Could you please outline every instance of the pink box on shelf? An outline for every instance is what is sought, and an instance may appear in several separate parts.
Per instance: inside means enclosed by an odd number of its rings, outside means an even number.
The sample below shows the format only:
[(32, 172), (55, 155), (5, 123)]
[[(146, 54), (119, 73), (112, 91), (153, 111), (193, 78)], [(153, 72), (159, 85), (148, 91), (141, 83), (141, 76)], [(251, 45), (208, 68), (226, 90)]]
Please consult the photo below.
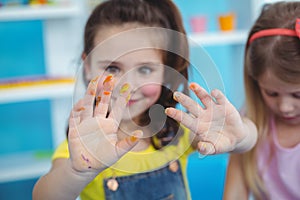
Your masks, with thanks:
[(196, 33), (205, 32), (207, 28), (207, 17), (205, 16), (200, 15), (198, 16), (194, 16), (190, 18), (190, 23), (192, 31), (192, 32)]

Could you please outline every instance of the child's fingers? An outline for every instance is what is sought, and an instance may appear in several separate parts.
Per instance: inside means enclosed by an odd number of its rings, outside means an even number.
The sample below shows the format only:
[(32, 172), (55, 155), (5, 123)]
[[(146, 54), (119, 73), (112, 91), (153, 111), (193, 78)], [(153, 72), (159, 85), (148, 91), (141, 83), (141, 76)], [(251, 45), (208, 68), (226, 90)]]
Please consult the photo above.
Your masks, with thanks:
[(217, 152), (217, 150), (215, 144), (211, 142), (205, 141), (200, 141), (198, 144), (198, 150), (201, 154), (205, 155), (209, 155), (216, 154)]
[(85, 100), (81, 99), (73, 106), (72, 112), (71, 110), (70, 116), (71, 118), (75, 118), (80, 117), (80, 113), (85, 109), (84, 106), (84, 101)]
[(95, 77), (97, 78), (92, 79), (89, 84), (87, 88), (86, 94), (85, 95), (83, 99), (84, 101), (82, 109), (83, 109), (81, 113), (81, 120), (82, 122), (85, 118), (92, 117), (93, 115), (93, 110), (95, 98), (97, 90), (98, 80), (99, 82), (99, 77)]
[(224, 94), (220, 91), (216, 89), (211, 92), (212, 97), (214, 97), (216, 101), (217, 104), (223, 105), (228, 101)]
[(123, 84), (119, 92), (119, 96), (120, 95), (117, 99), (115, 103), (112, 107), (112, 111), (110, 113), (109, 117), (113, 119), (118, 125), (122, 119), (123, 113), (126, 107), (126, 105), (130, 97), (130, 86), (128, 83), (124, 83), (126, 84)]
[(81, 113), (84, 109), (84, 103), (83, 99), (82, 99), (78, 101), (74, 106), (70, 114), (69, 119), (69, 129), (76, 128), (76, 127), (80, 122), (80, 117)]
[(125, 153), (129, 152), (138, 142), (140, 137), (141, 138), (143, 136), (143, 132), (141, 130), (137, 130), (133, 132), (132, 136), (130, 136), (118, 142), (117, 141), (116, 148), (116, 152), (119, 157), (122, 157)]
[(102, 90), (101, 95), (99, 95), (96, 99), (96, 105), (94, 113), (94, 116), (105, 117), (106, 117), (108, 110), (111, 97), (113, 86), (113, 79), (112, 75), (108, 75), (103, 82), (103, 86)]
[(211, 97), (204, 88), (200, 87), (199, 85), (195, 83), (191, 83), (190, 86), (190, 88), (196, 95), (200, 100), (201, 101), (205, 108), (209, 108), (212, 104), (213, 102)]
[(235, 146), (235, 142), (234, 142), (227, 137), (224, 136), (221, 132), (217, 131), (212, 131), (214, 132), (208, 132), (205, 137), (202, 137), (198, 143), (198, 149), (201, 154), (206, 154), (204, 155), (213, 154), (217, 154), (222, 153), (229, 152), (233, 150)]
[(166, 115), (167, 115), (177, 121), (181, 123), (188, 128), (192, 130), (194, 130), (195, 129), (194, 124), (194, 118), (188, 114), (184, 112), (171, 107), (170, 108), (166, 108), (165, 111)]
[(174, 99), (186, 108), (190, 113), (196, 117), (197, 117), (202, 114), (203, 108), (201, 106), (192, 99), (184, 94), (180, 92), (174, 92)]

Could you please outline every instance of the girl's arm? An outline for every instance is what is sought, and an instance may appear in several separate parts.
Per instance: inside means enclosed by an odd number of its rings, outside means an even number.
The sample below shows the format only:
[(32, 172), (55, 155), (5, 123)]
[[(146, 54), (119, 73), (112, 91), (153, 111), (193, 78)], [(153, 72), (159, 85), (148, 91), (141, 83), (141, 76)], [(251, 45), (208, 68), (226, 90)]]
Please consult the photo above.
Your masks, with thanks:
[(56, 200), (58, 199), (63, 200), (76, 199), (85, 186), (90, 182), (96, 177), (98, 173), (94, 172), (87, 172), (83, 173), (74, 170), (69, 159), (65, 159), (61, 158), (62, 159), (57, 159), (53, 161), (52, 167), (50, 171), (45, 175), (38, 180), (34, 187), (33, 194), (33, 200), (51, 199)]
[(257, 140), (257, 131), (256, 127), (252, 121), (246, 118), (243, 119), (237, 110), (219, 90), (213, 90), (210, 94), (196, 83), (191, 83), (190, 88), (197, 96), (203, 105), (199, 104), (188, 96), (180, 92), (174, 92), (174, 99), (184, 106), (188, 111), (188, 113), (174, 108), (167, 108), (166, 113), (168, 116), (178, 121), (191, 130), (196, 135), (193, 144), (197, 143), (198, 149), (202, 154), (213, 154), (231, 152), (244, 152), (251, 149), (255, 144)]
[[(78, 196), (84, 187), (96, 177), (99, 173), (119, 160), (123, 155), (129, 151), (138, 143), (138, 138), (142, 137), (142, 132), (138, 130), (133, 132), (125, 139), (119, 140), (117, 136), (117, 132), (122, 116), (123, 111), (126, 106), (129, 91), (123, 89), (108, 115), (108, 110), (112, 89), (111, 77), (107, 77), (103, 82), (103, 87), (99, 88), (98, 84), (99, 78), (92, 80), (89, 85), (85, 96), (73, 108), (69, 120), (68, 145), (68, 149), (70, 155), (68, 159), (58, 159), (54, 160), (52, 168), (49, 173), (41, 178), (35, 185), (33, 193), (33, 199), (51, 199), (55, 200), (74, 199)], [(94, 107), (95, 98), (97, 100), (95, 108)]]
[(236, 154), (231, 154), (230, 159), (227, 171), (225, 186), (223, 198), (225, 200), (247, 200), (248, 198), (248, 194), (244, 181), (243, 175), (239, 158), (240, 155)]

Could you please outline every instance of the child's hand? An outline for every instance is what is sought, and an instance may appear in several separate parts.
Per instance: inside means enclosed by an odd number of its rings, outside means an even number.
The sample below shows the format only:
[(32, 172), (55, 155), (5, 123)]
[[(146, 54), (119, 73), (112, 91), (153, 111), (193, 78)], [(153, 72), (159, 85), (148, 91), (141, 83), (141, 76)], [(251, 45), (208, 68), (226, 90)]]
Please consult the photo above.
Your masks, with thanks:
[(214, 90), (211, 92), (211, 96), (201, 87), (195, 83), (191, 83), (190, 88), (202, 102), (203, 107), (189, 97), (180, 92), (174, 92), (174, 99), (184, 106), (188, 110), (189, 114), (174, 108), (167, 108), (166, 113), (168, 116), (178, 121), (195, 133), (198, 140), (198, 150), (203, 154), (212, 154), (229, 152), (234, 150), (246, 137), (248, 133), (248, 128), (243, 121), (239, 113), (235, 108), (219, 90)]
[[(117, 136), (117, 132), (122, 115), (127, 103), (127, 99), (129, 95), (129, 84), (124, 84), (120, 91), (120, 97), (117, 98), (114, 106), (108, 116), (108, 109), (113, 86), (112, 76), (107, 76), (103, 82), (103, 86), (100, 90), (97, 86), (99, 78), (92, 80), (89, 84), (85, 96), (73, 108), (69, 121), (69, 131), (68, 140), (70, 155), (71, 165), (74, 170), (78, 172), (98, 172), (110, 166), (120, 159), (123, 155), (132, 149), (138, 141), (138, 138), (142, 136), (142, 131), (134, 131), (131, 136), (122, 140), (118, 140)], [(97, 101), (94, 109), (95, 100)], [(96, 96), (97, 93), (100, 96)]]

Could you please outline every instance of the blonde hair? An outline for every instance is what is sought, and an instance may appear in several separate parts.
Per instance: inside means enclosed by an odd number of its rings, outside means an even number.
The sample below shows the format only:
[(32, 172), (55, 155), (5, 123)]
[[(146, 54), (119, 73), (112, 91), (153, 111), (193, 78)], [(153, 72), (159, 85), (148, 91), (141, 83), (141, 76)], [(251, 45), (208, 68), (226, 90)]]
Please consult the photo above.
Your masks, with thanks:
[[(261, 144), (265, 142), (270, 142), (269, 135), (269, 124), (270, 118), (269, 113), (261, 95), (259, 86), (257, 81), (260, 76), (268, 70), (272, 72), (275, 76), (284, 81), (289, 83), (300, 84), (300, 67), (298, 67), (300, 62), (300, 39), (296, 37), (276, 35), (277, 36), (269, 36), (256, 39), (246, 47), (245, 51), (244, 72), (244, 77), (246, 100), (246, 116), (250, 118), (256, 124), (258, 131), (258, 144), (250, 151), (241, 155), (242, 169), (245, 177), (245, 181), (248, 191), (252, 193), (255, 199), (264, 199), (268, 194), (258, 170), (257, 164), (257, 152)], [(252, 28), (248, 37), (248, 43), (252, 35), (257, 32), (265, 29), (282, 28), (294, 30), (296, 20), (300, 15), (300, 2), (279, 2), (274, 4), (267, 4), (262, 11), (259, 17)], [(271, 146), (270, 161), (273, 154)]]

